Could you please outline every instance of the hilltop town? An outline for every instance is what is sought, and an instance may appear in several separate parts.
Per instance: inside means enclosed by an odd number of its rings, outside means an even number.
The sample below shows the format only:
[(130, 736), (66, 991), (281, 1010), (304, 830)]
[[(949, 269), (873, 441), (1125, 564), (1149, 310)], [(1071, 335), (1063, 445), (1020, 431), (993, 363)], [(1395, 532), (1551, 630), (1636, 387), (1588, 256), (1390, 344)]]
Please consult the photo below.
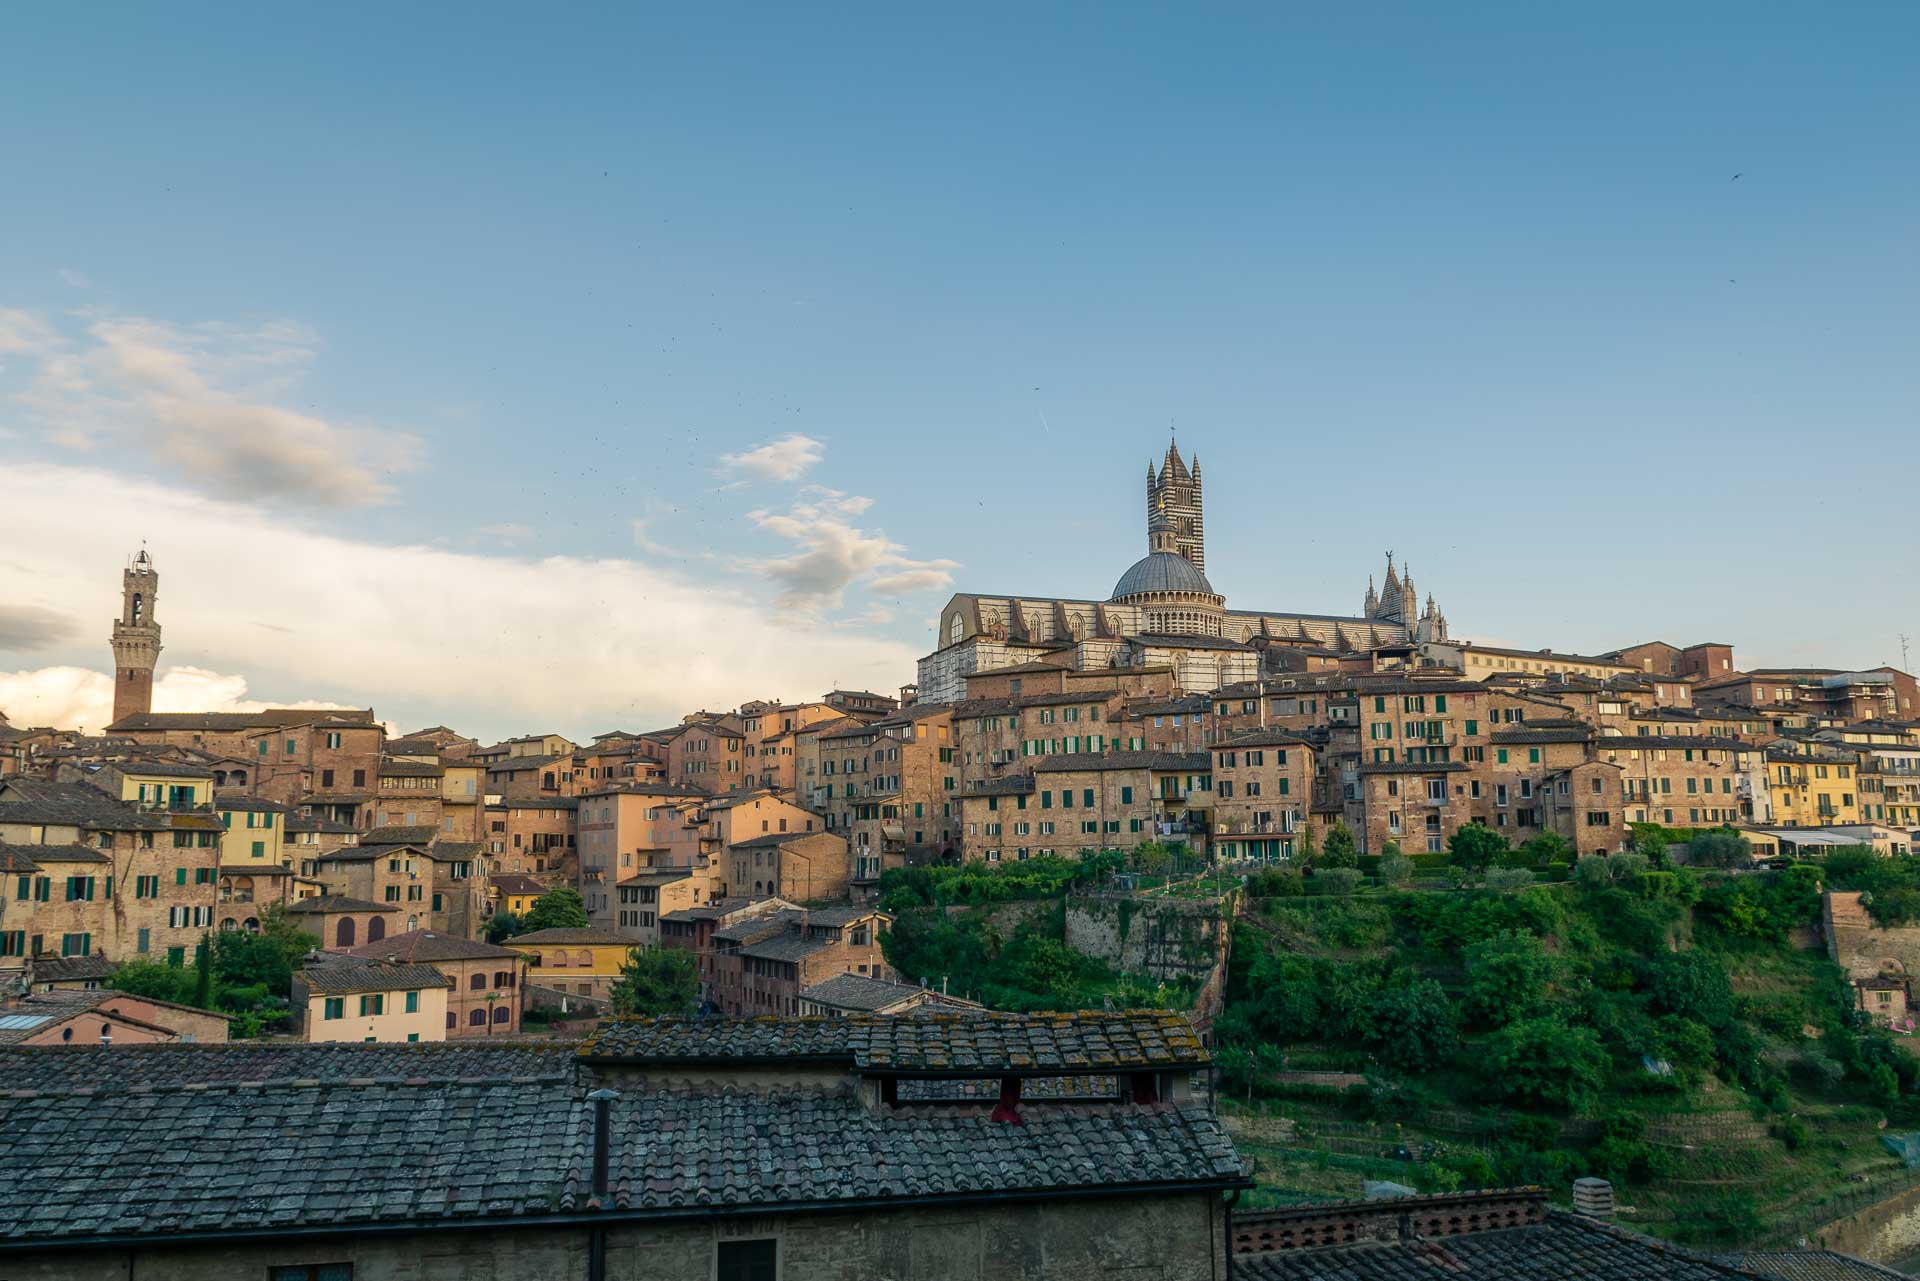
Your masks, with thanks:
[[(1837, 1072), (1901, 1116), (1916, 1073), (1886, 1037), (1910, 1029), (1908, 973), (1859, 940), (1905, 924), (1896, 904), (1920, 819), (1920, 687), (1901, 669), (1743, 669), (1733, 643), (1642, 640), (1596, 655), (1473, 644), (1391, 554), (1352, 614), (1229, 607), (1207, 576), (1202, 467), (1171, 446), (1145, 480), (1146, 552), (1098, 599), (961, 592), (940, 611), (937, 643), (905, 686), (687, 710), (670, 724), (481, 741), (445, 724), (395, 731), (373, 707), (157, 713), (150, 704), (163, 638), (160, 564), (143, 550), (122, 571), (112, 720), (98, 732), (0, 722), (0, 1029), (24, 1134), (88, 1091), (139, 1090), (87, 1143), (125, 1146), (136, 1123), (222, 1142), (220, 1090), (239, 1090), (254, 1134), (288, 1135), (295, 1165), (260, 1181), (290, 1240), (323, 1241), (384, 1217), (472, 1258), (447, 1216), (492, 1215), (518, 1269), (592, 1267), (649, 1243), (732, 1277), (876, 1274), (878, 1262), (983, 1240), (952, 1226), (953, 1204), (999, 1195), (1069, 1262), (1003, 1274), (1083, 1276), (1165, 1246), (1185, 1260), (1163, 1275), (1314, 1276), (1311, 1250), (1333, 1242), (1518, 1232), (1475, 1267), (1551, 1240), (1636, 1261), (1644, 1240), (1608, 1226), (1615, 1183), (1662, 1175), (1575, 1128), (1494, 1161), (1400, 1154), (1428, 1195), (1398, 1212), (1291, 1204), (1275, 1101), (1302, 1099), (1281, 1128), (1343, 1124), (1328, 1097), (1392, 1120), (1422, 1073), (1465, 1071), (1473, 1039), (1587, 1087), (1509, 1091), (1506, 1105), (1581, 1114), (1607, 1089), (1600, 1058), (1778, 1101), (1735, 988), (1718, 1017), (1676, 1005), (1644, 957), (1743, 936), (1829, 955), (1845, 1004), (1805, 1006)], [(187, 1224), (287, 1277), (345, 1277), (320, 1245), (274, 1256), (271, 1224), (162, 1152), (137, 1145), (100, 1187), (172, 1186), (120, 1218), (56, 1199), (13, 1216), (16, 1243), (56, 1276), (63, 1233), (92, 1250), (166, 1245)], [(370, 1125), (471, 1108), (496, 1117), (408, 1147), (391, 1188), (347, 1192), (367, 1166), (324, 1142), (328, 1090), (348, 1091)], [(1565, 1003), (1611, 984), (1652, 1032), (1594, 1030), (1567, 1067)], [(427, 1204), (402, 1188), (407, 1163), (467, 1170), (471, 1204)], [(666, 1226), (691, 1200), (775, 1214), (777, 1232)], [(1740, 1261), (1669, 1253), (1656, 1275), (1772, 1275)], [(1473, 985), (1480, 965), (1537, 994), (1502, 1015)], [(1729, 1210), (1695, 1239), (1749, 1245), (1765, 1235)], [(1154, 1208), (1119, 1230), (1094, 1226), (1102, 1209), (1146, 1194)], [(668, 1128), (704, 1154), (699, 1169), (635, 1136)], [(16, 1148), (24, 1168), (73, 1155), (51, 1138)], [(387, 1247), (357, 1241), (364, 1275), (388, 1275)], [(1479, 1194), (1515, 1170), (1545, 1190)], [(1707, 1050), (1660, 1022), (1699, 1015)], [(1809, 961), (1784, 960), (1797, 991), (1821, 981)], [(1442, 921), (1460, 903), (1480, 904), (1474, 927)], [(1609, 933), (1655, 909), (1637, 942)], [(584, 1237), (563, 1225), (618, 1210)], [(803, 1262), (842, 1248), (844, 1271)]]

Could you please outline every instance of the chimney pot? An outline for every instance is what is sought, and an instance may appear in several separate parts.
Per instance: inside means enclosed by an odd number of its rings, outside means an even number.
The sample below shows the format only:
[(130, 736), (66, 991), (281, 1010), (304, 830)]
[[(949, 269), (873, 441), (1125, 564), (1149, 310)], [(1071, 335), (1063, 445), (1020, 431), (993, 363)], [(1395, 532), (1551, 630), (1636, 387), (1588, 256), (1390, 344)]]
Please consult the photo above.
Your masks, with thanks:
[(587, 1095), (594, 1106), (593, 1196), (600, 1199), (607, 1194), (609, 1183), (610, 1149), (610, 1106), (612, 1101), (620, 1097), (619, 1091), (603, 1088)]

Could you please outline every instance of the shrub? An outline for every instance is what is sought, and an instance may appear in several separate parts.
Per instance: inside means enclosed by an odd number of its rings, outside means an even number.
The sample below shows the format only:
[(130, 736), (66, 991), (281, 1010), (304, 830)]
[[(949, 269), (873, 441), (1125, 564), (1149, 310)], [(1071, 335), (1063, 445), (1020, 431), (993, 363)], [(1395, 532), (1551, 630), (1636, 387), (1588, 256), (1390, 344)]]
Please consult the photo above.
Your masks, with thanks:
[(1305, 893), (1303, 876), (1296, 870), (1276, 868), (1264, 870), (1249, 875), (1246, 882), (1248, 894), (1255, 898), (1297, 897)]
[(1318, 892), (1329, 895), (1344, 896), (1352, 894), (1360, 883), (1361, 875), (1354, 867), (1330, 866), (1317, 870), (1313, 878), (1313, 884)]
[(1527, 888), (1534, 882), (1534, 873), (1527, 868), (1504, 867), (1491, 868), (1485, 873), (1484, 884), (1488, 890), (1501, 893), (1507, 893)]
[(1458, 1020), (1456, 1012), (1439, 984), (1427, 978), (1382, 989), (1371, 1004), (1369, 1025), (1363, 1037), (1386, 1064), (1403, 1072), (1421, 1072), (1436, 1066), (1458, 1043)]
[(1598, 1095), (1607, 1069), (1607, 1057), (1596, 1034), (1591, 1029), (1570, 1027), (1553, 1016), (1518, 1021), (1501, 1030), (1488, 1043), (1484, 1060), (1495, 1086), (1506, 1096), (1566, 1110), (1584, 1110)]
[(1383, 854), (1379, 861), (1378, 874), (1382, 882), (1388, 885), (1397, 885), (1405, 883), (1410, 877), (1413, 869), (1413, 862), (1403, 855), (1397, 853)]
[(1685, 858), (1690, 865), (1719, 868), (1746, 866), (1752, 859), (1752, 843), (1745, 837), (1729, 829), (1699, 833), (1686, 843)]

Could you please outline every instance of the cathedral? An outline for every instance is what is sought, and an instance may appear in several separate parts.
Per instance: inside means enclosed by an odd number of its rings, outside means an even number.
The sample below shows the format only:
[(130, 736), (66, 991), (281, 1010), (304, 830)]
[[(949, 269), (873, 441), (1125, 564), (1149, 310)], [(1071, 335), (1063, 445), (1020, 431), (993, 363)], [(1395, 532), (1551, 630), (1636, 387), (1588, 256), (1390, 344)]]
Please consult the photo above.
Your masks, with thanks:
[(1148, 462), (1145, 485), (1147, 554), (1128, 567), (1105, 599), (1073, 599), (956, 593), (940, 611), (939, 649), (919, 661), (919, 698), (932, 703), (964, 699), (966, 675), (1040, 660), (1058, 665), (1064, 656), (1075, 669), (1171, 666), (1181, 689), (1199, 693), (1259, 676), (1261, 650), (1274, 645), (1354, 654), (1382, 646), (1447, 639), (1447, 622), (1430, 594), (1422, 606), (1409, 569), (1388, 559), (1384, 587), (1369, 580), (1361, 613), (1353, 617), (1274, 609), (1232, 610), (1206, 574), (1203, 476), (1197, 454), (1189, 463), (1171, 443), (1157, 470)]

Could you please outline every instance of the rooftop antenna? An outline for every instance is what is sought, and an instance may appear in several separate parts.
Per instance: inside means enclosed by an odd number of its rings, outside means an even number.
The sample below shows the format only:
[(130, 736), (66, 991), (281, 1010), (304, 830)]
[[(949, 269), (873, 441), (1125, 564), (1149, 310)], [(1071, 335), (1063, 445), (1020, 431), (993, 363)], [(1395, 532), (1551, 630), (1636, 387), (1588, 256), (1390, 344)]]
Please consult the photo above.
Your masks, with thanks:
[(1908, 649), (1911, 638), (1909, 634), (1903, 632), (1898, 635), (1902, 654), (1902, 671), (1911, 671)]

